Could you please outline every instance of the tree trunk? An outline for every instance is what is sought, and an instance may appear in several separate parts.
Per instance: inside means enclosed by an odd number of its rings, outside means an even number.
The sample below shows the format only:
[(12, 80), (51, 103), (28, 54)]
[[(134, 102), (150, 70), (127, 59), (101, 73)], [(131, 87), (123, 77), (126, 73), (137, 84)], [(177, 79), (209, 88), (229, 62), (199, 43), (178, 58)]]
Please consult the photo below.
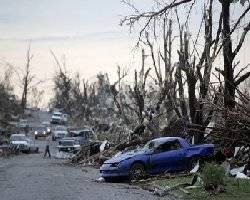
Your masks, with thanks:
[(223, 28), (223, 47), (224, 67), (224, 78), (225, 82), (224, 93), (224, 105), (226, 108), (233, 109), (235, 106), (235, 95), (234, 76), (234, 72), (232, 64), (233, 60), (232, 46), (230, 24), (230, 1), (228, 1), (224, 0), (223, 2), (222, 0), (222, 8)]

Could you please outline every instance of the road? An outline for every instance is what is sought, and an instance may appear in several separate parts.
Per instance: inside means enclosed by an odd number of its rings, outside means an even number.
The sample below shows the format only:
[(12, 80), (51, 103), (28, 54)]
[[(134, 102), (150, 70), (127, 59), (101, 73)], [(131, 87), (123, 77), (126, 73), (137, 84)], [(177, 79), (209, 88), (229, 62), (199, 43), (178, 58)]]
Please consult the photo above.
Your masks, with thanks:
[[(95, 181), (99, 176), (98, 169), (92, 168), (82, 168), (65, 165), (65, 160), (52, 158), (43, 158), (41, 151), (39, 154), (22, 154), (6, 159), (0, 158), (0, 199), (3, 200), (72, 200), (70, 199), (79, 200), (118, 200), (159, 199), (158, 197), (154, 196), (149, 192), (129, 185), (124, 183), (98, 183)], [(48, 118), (48, 115), (43, 113), (39, 113), (32, 118), (32, 123), (37, 125)], [(43, 140), (38, 140), (37, 144), (43, 152), (45, 143)], [(52, 155), (56, 154), (55, 143), (52, 148)]]

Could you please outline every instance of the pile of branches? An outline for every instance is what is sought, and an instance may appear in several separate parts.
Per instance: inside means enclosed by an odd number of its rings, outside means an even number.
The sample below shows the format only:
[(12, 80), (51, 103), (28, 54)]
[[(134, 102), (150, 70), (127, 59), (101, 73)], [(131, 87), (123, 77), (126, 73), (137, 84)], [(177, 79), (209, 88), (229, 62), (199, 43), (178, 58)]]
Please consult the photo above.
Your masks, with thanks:
[(212, 136), (213, 140), (218, 141), (219, 140), (223, 142), (224, 146), (232, 147), (241, 146), (249, 146), (250, 142), (250, 100), (249, 96), (244, 94), (239, 91), (239, 97), (240, 97), (238, 102), (234, 102), (236, 103), (236, 105), (234, 109), (229, 109), (219, 104), (214, 104), (210, 102), (209, 103), (210, 109), (214, 109), (214, 114), (215, 124), (211, 133), (211, 138)]

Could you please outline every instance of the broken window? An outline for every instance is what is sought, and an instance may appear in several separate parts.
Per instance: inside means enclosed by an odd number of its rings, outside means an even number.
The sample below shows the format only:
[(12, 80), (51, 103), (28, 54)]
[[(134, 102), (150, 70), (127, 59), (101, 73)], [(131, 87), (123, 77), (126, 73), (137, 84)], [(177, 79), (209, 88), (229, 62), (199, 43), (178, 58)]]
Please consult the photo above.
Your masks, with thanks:
[(169, 141), (158, 146), (160, 147), (157, 147), (157, 151), (161, 152), (165, 152), (169, 151), (176, 150), (180, 149), (181, 146), (178, 140), (174, 140), (176, 141)]

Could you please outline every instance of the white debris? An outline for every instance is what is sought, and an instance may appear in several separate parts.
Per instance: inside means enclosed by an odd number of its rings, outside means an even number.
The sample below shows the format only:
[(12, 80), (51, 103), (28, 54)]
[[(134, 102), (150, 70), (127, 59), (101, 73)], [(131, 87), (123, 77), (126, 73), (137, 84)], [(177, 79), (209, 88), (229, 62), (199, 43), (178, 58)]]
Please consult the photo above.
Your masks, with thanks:
[(190, 172), (191, 173), (196, 173), (199, 169), (200, 165), (199, 164), (199, 160), (194, 167)]
[(233, 176), (236, 176), (238, 172), (239, 173), (243, 173), (246, 166), (245, 164), (243, 167), (235, 168), (230, 170), (230, 174)]
[(235, 178), (238, 179), (250, 179), (250, 178), (243, 173), (239, 172), (238, 171)]
[(194, 189), (201, 188), (203, 186), (192, 185), (194, 186), (188, 186), (184, 188), (186, 189)]
[(196, 144), (195, 143), (195, 139), (193, 135), (192, 137), (192, 145)]
[(209, 124), (207, 126), (205, 130), (205, 133), (207, 133), (203, 136), (207, 137), (207, 135), (209, 135), (213, 129), (212, 128), (214, 127), (215, 123), (215, 121), (211, 120)]
[(99, 177), (101, 178), (96, 179), (96, 182), (105, 182), (105, 179), (103, 177)]
[(104, 151), (106, 146), (108, 142), (106, 139), (105, 142), (104, 140), (100, 146), (100, 152), (103, 152)]
[(123, 153), (121, 151), (117, 153), (112, 157), (117, 157), (121, 155)]
[(234, 157), (236, 157), (236, 155), (237, 155), (239, 151), (242, 147), (236, 147), (235, 146)]
[(221, 165), (224, 169), (225, 170), (225, 174), (226, 176), (229, 175), (230, 171), (230, 164), (226, 159)]

